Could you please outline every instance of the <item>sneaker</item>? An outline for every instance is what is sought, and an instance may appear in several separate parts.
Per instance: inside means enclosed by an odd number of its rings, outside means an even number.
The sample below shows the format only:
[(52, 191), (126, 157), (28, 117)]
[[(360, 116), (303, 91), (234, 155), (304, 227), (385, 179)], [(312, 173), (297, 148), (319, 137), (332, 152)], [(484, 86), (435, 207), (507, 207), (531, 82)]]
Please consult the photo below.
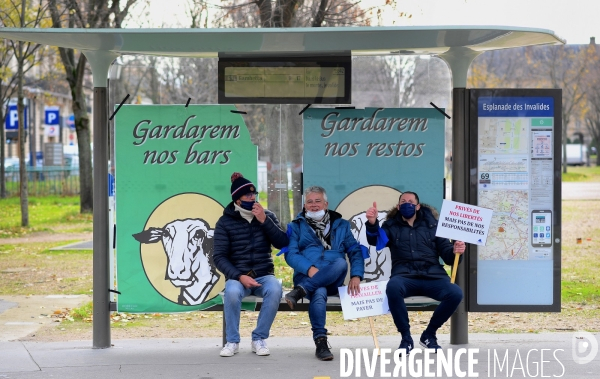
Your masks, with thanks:
[(298, 301), (303, 298), (306, 294), (305, 290), (300, 286), (295, 286), (294, 289), (285, 295), (285, 299), (287, 303), (291, 310), (295, 310), (294, 309)]
[(239, 352), (239, 343), (235, 343), (227, 342), (220, 352), (220, 356), (223, 357), (230, 357)]
[(259, 339), (257, 340), (253, 340), (251, 343), (252, 352), (256, 353), (256, 355), (261, 356), (266, 356), (270, 355), (270, 352), (267, 346), (265, 341), (263, 339)]
[(435, 353), (437, 353), (437, 350), (442, 348), (441, 347), (437, 342), (437, 339), (435, 335), (427, 334), (422, 334), (420, 338), (420, 345), (426, 348), (430, 349), (434, 349)]
[(414, 348), (414, 343), (411, 337), (410, 336), (408, 337), (403, 337), (400, 344), (398, 349), (405, 349), (406, 353), (406, 355), (409, 355), (411, 350)]
[(334, 357), (330, 350), (331, 346), (328, 344), (327, 337), (320, 337), (315, 340), (316, 350), (315, 354), (317, 358), (323, 361), (329, 361), (334, 359)]

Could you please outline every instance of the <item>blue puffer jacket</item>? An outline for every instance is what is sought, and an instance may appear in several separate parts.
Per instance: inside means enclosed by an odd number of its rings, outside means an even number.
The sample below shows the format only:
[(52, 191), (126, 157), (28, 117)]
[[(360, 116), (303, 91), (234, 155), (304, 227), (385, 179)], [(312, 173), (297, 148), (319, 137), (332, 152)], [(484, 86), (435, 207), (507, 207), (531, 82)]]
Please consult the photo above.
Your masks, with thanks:
[(218, 270), (222, 272), (226, 278), (238, 280), (242, 274), (247, 274), (250, 270), (254, 270), (258, 277), (274, 273), (274, 266), (271, 251), (271, 244), (279, 249), (288, 245), (288, 236), (282, 231), (278, 220), (274, 213), (266, 210), (267, 219), (261, 224), (255, 217), (250, 223), (240, 215), (231, 202), (224, 210), (223, 214), (216, 224), (214, 232), (214, 247), (213, 260)]
[(314, 231), (306, 220), (302, 211), (288, 226), (289, 242), (289, 250), (285, 255), (286, 263), (295, 270), (294, 276), (298, 273), (304, 273), (306, 276), (311, 265), (321, 269), (338, 258), (343, 258), (347, 255), (350, 262), (350, 276), (358, 276), (362, 279), (364, 275), (364, 261), (360, 247), (350, 230), (350, 225), (348, 221), (343, 219), (339, 213), (329, 210), (330, 215), (331, 229), (331, 249), (326, 251), (321, 242)]
[[(454, 261), (453, 245), (448, 239), (435, 236), (438, 221), (434, 217), (430, 209), (422, 205), (412, 226), (403, 220), (399, 212), (392, 218), (385, 221), (381, 227), (385, 232), (389, 240), (386, 246), (390, 248), (392, 263), (392, 270), (391, 275), (401, 275), (407, 277), (424, 277), (439, 278), (448, 276), (439, 260), (440, 256), (446, 264), (452, 265)], [(372, 225), (366, 222), (368, 244), (375, 246), (377, 242), (379, 224)]]

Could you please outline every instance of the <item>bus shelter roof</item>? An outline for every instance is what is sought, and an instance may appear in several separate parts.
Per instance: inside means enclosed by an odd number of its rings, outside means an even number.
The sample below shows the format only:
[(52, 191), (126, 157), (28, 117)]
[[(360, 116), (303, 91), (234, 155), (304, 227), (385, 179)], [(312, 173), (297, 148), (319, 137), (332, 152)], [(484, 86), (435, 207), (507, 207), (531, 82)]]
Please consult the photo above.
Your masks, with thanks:
[(335, 27), (313, 28), (256, 28), (184, 29), (20, 29), (6, 28), (0, 29), (0, 37), (49, 45), (89, 51), (105, 51), (120, 55), (135, 54), (188, 57), (202, 57), (264, 55), (297, 56), (350, 54), (354, 56), (402, 54), (411, 55), (440, 55), (454, 48), (465, 48), (475, 52), (524, 46), (550, 44), (561, 44), (566, 42), (549, 30), (519, 27), (489, 26), (415, 26), (411, 27)]

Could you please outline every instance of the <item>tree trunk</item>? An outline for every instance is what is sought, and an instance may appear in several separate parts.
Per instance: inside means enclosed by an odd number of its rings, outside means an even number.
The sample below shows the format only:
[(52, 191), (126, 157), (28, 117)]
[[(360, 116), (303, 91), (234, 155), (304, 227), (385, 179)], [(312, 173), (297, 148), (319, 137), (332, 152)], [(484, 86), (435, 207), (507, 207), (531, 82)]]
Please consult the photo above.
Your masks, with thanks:
[(21, 226), (25, 227), (29, 226), (28, 203), (28, 181), (25, 160), (25, 139), (24, 110), (23, 73), (24, 58), (23, 47), (23, 42), (18, 42), (19, 50), (17, 64), (18, 62), (18, 102), (17, 106), (18, 114), (18, 129), (19, 143), (18, 147), (19, 163), (20, 187)]
[(86, 57), (81, 53), (76, 68), (71, 72), (71, 76), (67, 75), (72, 97), (72, 107), (78, 143), (79, 157), (80, 165), (79, 169), (80, 173), (79, 177), (80, 189), (80, 213), (89, 213), (93, 212), (93, 189), (92, 166), (91, 137), (89, 115), (87, 111), (86, 101), (82, 83), (85, 71)]

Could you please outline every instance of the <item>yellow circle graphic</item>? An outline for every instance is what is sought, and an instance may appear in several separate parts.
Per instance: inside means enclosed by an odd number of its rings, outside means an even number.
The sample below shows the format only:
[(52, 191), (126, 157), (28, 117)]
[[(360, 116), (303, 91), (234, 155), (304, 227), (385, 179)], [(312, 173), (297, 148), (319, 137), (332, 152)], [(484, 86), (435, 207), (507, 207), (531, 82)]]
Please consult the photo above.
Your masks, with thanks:
[[(347, 195), (339, 204), (336, 211), (349, 221), (351, 226), (351, 231), (358, 243), (368, 248), (370, 257), (365, 260), (365, 271), (363, 280), (366, 282), (388, 280), (391, 273), (391, 260), (389, 248), (385, 248), (380, 251), (369, 245), (366, 239), (366, 228), (364, 224), (366, 221), (366, 211), (376, 202), (377, 207), (379, 214), (378, 218), (381, 226), (388, 212), (397, 206), (401, 193), (399, 190), (385, 186), (376, 185), (361, 188)], [(348, 284), (350, 273), (350, 269), (344, 282)]]
[(179, 305), (198, 305), (217, 296), (224, 288), (225, 278), (212, 263), (212, 237), (215, 225), (223, 212), (223, 207), (215, 200), (205, 195), (193, 193), (182, 193), (169, 198), (157, 206), (148, 219), (143, 232), (134, 237), (141, 242), (141, 259), (146, 276), (154, 288), (165, 298)]

